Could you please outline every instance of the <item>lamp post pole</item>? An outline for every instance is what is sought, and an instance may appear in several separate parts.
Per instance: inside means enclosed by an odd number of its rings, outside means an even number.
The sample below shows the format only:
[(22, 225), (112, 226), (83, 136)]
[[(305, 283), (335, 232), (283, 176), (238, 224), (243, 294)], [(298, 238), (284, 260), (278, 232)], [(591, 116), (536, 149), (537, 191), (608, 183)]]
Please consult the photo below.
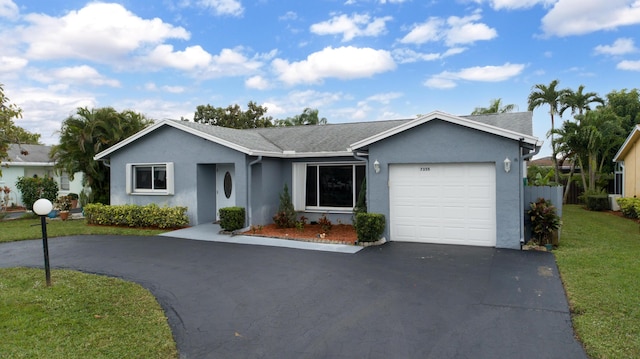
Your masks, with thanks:
[(46, 224), (46, 215), (50, 213), (53, 208), (52, 204), (48, 199), (41, 198), (36, 201), (33, 205), (33, 211), (41, 217), (41, 222), (43, 241), (44, 263), (45, 270), (46, 284), (48, 287), (51, 286), (51, 281), (49, 260), (48, 243)]

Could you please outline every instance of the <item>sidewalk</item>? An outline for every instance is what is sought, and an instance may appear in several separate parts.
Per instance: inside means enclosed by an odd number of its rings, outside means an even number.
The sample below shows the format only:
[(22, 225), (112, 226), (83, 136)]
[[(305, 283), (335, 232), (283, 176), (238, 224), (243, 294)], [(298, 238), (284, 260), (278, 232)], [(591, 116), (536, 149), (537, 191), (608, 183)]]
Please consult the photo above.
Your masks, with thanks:
[(197, 240), (239, 244), (256, 245), (278, 247), (331, 252), (353, 254), (364, 248), (360, 246), (356, 246), (340, 244), (317, 243), (283, 239), (259, 237), (242, 235), (235, 235), (221, 234), (221, 228), (218, 224), (208, 223), (160, 234), (161, 236)]

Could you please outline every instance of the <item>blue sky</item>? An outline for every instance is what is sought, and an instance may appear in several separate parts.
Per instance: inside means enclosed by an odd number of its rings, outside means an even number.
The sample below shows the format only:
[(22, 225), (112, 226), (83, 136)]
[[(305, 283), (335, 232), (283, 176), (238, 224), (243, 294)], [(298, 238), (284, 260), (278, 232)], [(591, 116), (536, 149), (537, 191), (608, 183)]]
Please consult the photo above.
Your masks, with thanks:
[[(534, 85), (560, 79), (560, 86), (575, 89), (582, 84), (603, 97), (612, 90), (640, 88), (640, 0), (448, 0), (434, 1), (402, 0), (178, 0), (95, 2), (80, 1), (0, 0), (0, 80), (11, 100), (23, 108), (25, 117), (16, 123), (33, 132), (41, 133), (44, 144), (56, 144), (61, 123), (79, 107), (113, 107), (118, 110), (131, 109), (156, 119), (192, 117), (197, 106), (207, 104), (222, 108), (238, 102), (244, 109), (250, 100), (267, 107), (269, 116), (284, 118), (301, 113), (305, 107), (317, 108), (330, 123), (357, 122), (404, 118), (439, 110), (458, 115), (470, 114), (476, 106), (486, 107), (495, 97), (526, 112), (528, 95)], [(550, 127), (548, 107), (534, 111), (534, 134), (546, 141), (542, 154), (550, 154), (546, 134)]]

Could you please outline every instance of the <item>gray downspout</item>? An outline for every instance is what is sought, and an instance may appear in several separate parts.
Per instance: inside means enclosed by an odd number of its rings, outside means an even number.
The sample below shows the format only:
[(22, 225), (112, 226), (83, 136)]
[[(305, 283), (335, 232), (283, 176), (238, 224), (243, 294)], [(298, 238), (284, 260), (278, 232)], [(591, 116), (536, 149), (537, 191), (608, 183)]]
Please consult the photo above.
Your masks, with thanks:
[(522, 215), (520, 217), (520, 236), (521, 234), (520, 243), (520, 249), (522, 249), (524, 242), (524, 232), (525, 228), (524, 221), (524, 210), (525, 212), (524, 203), (524, 177), (524, 172), (523, 174), (524, 166), (524, 161), (529, 159), (539, 153), (542, 146), (535, 145), (535, 150), (524, 155), (522, 153), (523, 148), (522, 145), (522, 141), (525, 140), (521, 138), (519, 141), (520, 150), (519, 148), (519, 172), (520, 181), (519, 185), (520, 201), (520, 207), (522, 211)]
[(261, 162), (263, 158), (260, 154), (257, 159), (253, 161), (248, 164), (247, 187), (247, 217), (248, 215), (247, 222), (248, 220), (247, 227), (250, 227), (252, 224), (252, 204), (251, 200), (252, 196), (252, 184), (251, 186), (252, 178), (252, 166), (256, 164)]

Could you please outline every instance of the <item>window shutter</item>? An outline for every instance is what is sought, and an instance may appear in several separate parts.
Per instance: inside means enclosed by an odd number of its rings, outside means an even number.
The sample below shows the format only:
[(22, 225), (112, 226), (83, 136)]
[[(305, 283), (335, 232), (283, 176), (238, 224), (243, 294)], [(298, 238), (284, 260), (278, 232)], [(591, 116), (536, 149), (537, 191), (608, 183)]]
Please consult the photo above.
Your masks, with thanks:
[(292, 164), (292, 200), (294, 207), (296, 211), (305, 211), (306, 189), (306, 163), (296, 162)]
[(174, 185), (174, 163), (172, 162), (168, 162), (170, 163), (166, 163), (166, 180), (167, 186), (166, 191), (167, 189), (167, 194), (172, 195), (173, 195), (175, 191), (174, 190), (175, 186)]
[(133, 181), (133, 177), (132, 164), (127, 164), (126, 167), (126, 191), (127, 195), (132, 193)]

